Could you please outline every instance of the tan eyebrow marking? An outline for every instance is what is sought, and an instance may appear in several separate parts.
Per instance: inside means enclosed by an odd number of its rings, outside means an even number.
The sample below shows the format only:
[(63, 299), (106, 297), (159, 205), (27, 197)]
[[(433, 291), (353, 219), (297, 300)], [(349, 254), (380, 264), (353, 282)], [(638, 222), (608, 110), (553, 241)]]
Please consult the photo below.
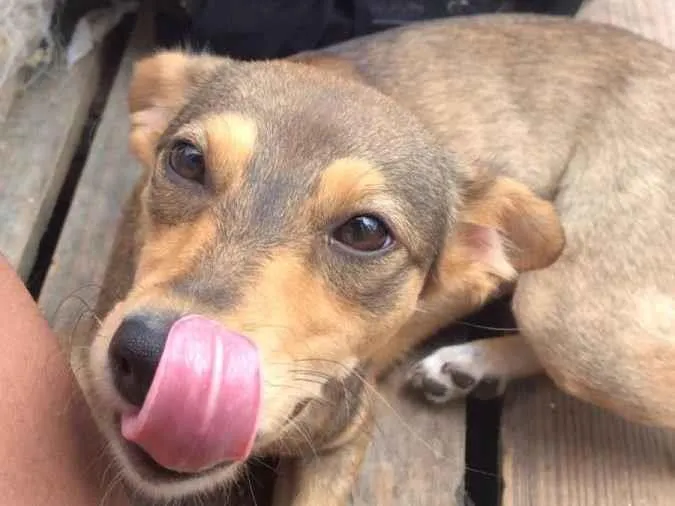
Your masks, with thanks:
[(229, 113), (209, 117), (203, 122), (206, 141), (206, 162), (212, 173), (214, 186), (219, 189), (238, 187), (242, 184), (246, 170), (254, 154), (257, 137), (257, 127), (253, 119), (239, 114)]
[(381, 171), (371, 163), (366, 160), (355, 158), (341, 158), (333, 162), (324, 169), (320, 177), (318, 189), (310, 203), (313, 212), (319, 212), (325, 215), (332, 215), (351, 205), (355, 205), (369, 195), (382, 189), (385, 185), (385, 179)]

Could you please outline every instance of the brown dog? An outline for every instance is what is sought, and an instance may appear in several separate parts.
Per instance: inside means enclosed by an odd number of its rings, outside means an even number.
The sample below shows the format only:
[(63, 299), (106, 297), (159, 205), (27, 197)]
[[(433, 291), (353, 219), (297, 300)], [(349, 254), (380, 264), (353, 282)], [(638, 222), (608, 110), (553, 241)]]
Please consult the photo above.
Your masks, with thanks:
[(668, 50), (618, 29), (549, 18), (493, 16), (416, 24), (285, 61), (247, 63), (179, 52), (160, 53), (137, 64), (130, 88), (131, 146), (146, 168), (121, 229), (101, 308), (107, 314), (84, 360), (84, 383), (92, 409), (131, 485), (152, 498), (171, 499), (229, 486), (248, 459), (269, 454), (305, 456), (293, 496), (293, 505), (344, 505), (367, 439), (369, 381), (431, 333), (481, 306), (488, 298), (515, 285), (514, 308), (522, 336), (444, 349), (421, 363), (411, 378), (442, 401), (488, 377), (509, 378), (545, 370), (565, 390), (640, 421), (675, 427), (675, 404), (670, 401), (675, 359), (674, 238), (675, 57)]

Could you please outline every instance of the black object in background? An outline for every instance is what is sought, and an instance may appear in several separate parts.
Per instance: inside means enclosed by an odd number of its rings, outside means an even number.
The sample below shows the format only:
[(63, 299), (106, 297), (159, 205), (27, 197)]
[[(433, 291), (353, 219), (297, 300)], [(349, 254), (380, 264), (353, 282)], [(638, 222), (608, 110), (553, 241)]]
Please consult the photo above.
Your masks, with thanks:
[(535, 12), (562, 15), (574, 15), (583, 0), (247, 0), (163, 0), (156, 3), (158, 44), (165, 47), (188, 46), (198, 50), (204, 49), (242, 59), (263, 59), (284, 57), (300, 51), (315, 49), (352, 38), (418, 20), (499, 12)]
[[(208, 49), (213, 52), (245, 59), (258, 59), (283, 57), (299, 51), (318, 48), (358, 36), (419, 20), (500, 12), (532, 12), (571, 16), (575, 14), (584, 0), (140, 0), (153, 3), (156, 14), (157, 44), (166, 47), (190, 46), (195, 49)], [(113, 0), (57, 0), (52, 26), (62, 46), (68, 44), (77, 20), (91, 10), (110, 6)]]
[(207, 48), (211, 51), (241, 59), (260, 59), (284, 57), (303, 50), (321, 47), (372, 32), (372, 18), (367, 0), (253, 0), (249, 1), (231, 0), (193, 0), (181, 2), (180, 6), (170, 5), (175, 2), (158, 3), (158, 30), (159, 44), (167, 46), (186, 44), (195, 49)]
[(206, 48), (213, 52), (243, 59), (263, 59), (284, 57), (300, 51), (320, 48), (331, 44), (416, 20), (492, 12), (502, 8), (510, 0), (268, 0), (252, 0), (245, 2), (238, 0), (165, 0), (156, 3), (158, 43), (163, 46), (189, 46), (195, 49)]

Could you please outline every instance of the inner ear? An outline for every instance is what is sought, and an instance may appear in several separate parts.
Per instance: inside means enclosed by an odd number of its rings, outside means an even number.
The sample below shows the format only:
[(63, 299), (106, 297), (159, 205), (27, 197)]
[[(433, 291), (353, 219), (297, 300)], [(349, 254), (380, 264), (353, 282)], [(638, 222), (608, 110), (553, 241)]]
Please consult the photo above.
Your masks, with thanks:
[(441, 293), (455, 295), (459, 298), (467, 298), (481, 303), (508, 283), (513, 282), (521, 272), (543, 268), (553, 263), (561, 253), (565, 242), (563, 230), (553, 205), (537, 196), (523, 185), (508, 178), (481, 177), (474, 180), (466, 191), (457, 221), (450, 233), (443, 250), (429, 279)]
[(216, 57), (204, 55), (194, 55), (178, 51), (162, 51), (139, 61), (134, 65), (128, 97), (131, 125), (130, 141), (131, 149), (146, 167), (153, 166), (157, 143), (171, 121), (187, 102), (191, 89), (195, 87), (201, 78), (222, 61)]
[(467, 263), (478, 264), (489, 273), (503, 280), (513, 280), (517, 275), (518, 271), (509, 257), (505, 245), (505, 240), (496, 227), (467, 222), (459, 222), (452, 242), (456, 245), (461, 244), (462, 253)]
[(464, 208), (460, 215), (460, 226), (464, 226), (467, 250), (473, 252), (477, 258), (490, 264), (500, 263), (505, 261), (518, 273), (547, 267), (557, 260), (563, 249), (565, 242), (563, 229), (556, 211), (552, 203), (537, 196), (524, 185), (510, 178), (496, 177), (475, 183), (473, 188), (469, 190)]

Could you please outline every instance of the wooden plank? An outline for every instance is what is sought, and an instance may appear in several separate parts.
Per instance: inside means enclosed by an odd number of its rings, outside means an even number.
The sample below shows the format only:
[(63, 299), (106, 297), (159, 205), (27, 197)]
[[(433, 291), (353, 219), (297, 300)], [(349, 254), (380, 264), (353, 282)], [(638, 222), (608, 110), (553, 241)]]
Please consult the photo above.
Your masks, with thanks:
[(0, 249), (25, 281), (35, 258), (39, 241), (47, 224), (87, 119), (87, 115), (98, 84), (100, 60), (98, 52), (94, 52), (81, 61), (69, 71), (62, 65), (50, 71), (15, 100), (5, 122), (0, 129), (0, 216), (8, 217), (0, 228)]
[(366, 456), (359, 480), (353, 492), (352, 506), (464, 506), (463, 476), (464, 472), (465, 406), (459, 402), (441, 407), (434, 407), (409, 398), (402, 386), (405, 365), (393, 371), (379, 386), (383, 399), (377, 403), (375, 436)]
[(675, 433), (657, 430), (629, 423), (598, 408), (583, 403), (560, 392), (547, 379), (525, 383), (509, 393), (503, 419), (503, 476), (505, 483), (503, 506), (672, 506), (675, 502)]
[(16, 95), (20, 81), (17, 76), (10, 76), (4, 84), (0, 85), (0, 128), (2, 128)]
[(3, 18), (0, 24), (0, 75), (4, 77), (0, 86), (0, 126), (3, 121), (16, 91), (21, 87), (21, 81), (20, 74), (24, 65), (29, 64), (34, 52), (38, 50), (42, 41), (49, 36), (46, 29), (52, 14), (56, 12), (55, 7), (62, 7), (54, 0), (6, 0), (0, 3)]
[[(675, 502), (675, 434), (632, 424), (609, 413), (571, 398), (555, 388), (550, 381), (543, 379), (526, 383), (507, 392), (502, 429), (502, 472), (505, 485), (502, 506), (537, 506), (544, 505), (567, 506), (672, 506)], [(675, 3), (670, 0), (590, 0), (580, 10), (578, 18), (618, 25), (675, 48)]]
[(582, 6), (577, 15), (578, 18), (593, 21), (612, 24), (629, 30), (658, 42), (668, 47), (675, 48), (675, 2), (671, 0), (587, 0)]
[(123, 205), (140, 173), (140, 167), (128, 149), (128, 118), (127, 95), (133, 62), (151, 47), (152, 34), (148, 19), (144, 17), (135, 27), (112, 88), (86, 162), (39, 298), (41, 308), (57, 333), (66, 338), (71, 337), (81, 316), (86, 309), (95, 307), (110, 256)]

